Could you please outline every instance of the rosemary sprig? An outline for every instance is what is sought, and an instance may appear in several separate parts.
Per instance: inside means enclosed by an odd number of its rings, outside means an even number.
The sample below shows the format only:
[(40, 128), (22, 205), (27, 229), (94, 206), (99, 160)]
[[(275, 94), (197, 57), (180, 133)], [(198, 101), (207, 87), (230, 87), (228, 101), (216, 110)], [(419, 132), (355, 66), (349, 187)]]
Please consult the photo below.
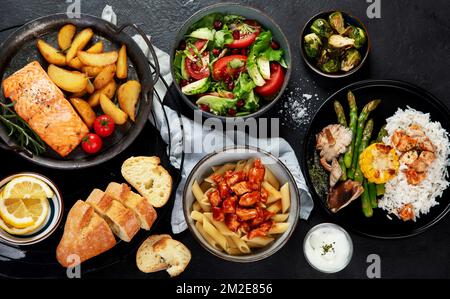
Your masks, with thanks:
[(0, 119), (4, 124), (9, 131), (8, 136), (13, 136), (21, 147), (26, 148), (34, 153), (34, 154), (39, 155), (46, 151), (46, 146), (44, 142), (29, 126), (11, 107), (14, 107), (14, 102), (10, 104), (7, 104), (0, 101), (0, 106), (1, 110)]

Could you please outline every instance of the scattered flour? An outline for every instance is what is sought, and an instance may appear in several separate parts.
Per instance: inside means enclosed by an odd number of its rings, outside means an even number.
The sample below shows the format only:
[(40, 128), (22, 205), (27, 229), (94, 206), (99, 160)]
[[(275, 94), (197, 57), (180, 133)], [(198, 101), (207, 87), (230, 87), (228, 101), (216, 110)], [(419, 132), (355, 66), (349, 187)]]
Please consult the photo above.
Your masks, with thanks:
[(301, 87), (294, 87), (296, 88), (286, 90), (285, 95), (286, 93), (285, 101), (281, 105), (279, 112), (281, 116), (281, 124), (296, 129), (303, 125), (308, 124), (313, 116), (313, 103), (317, 102), (319, 98), (317, 93), (304, 92)]

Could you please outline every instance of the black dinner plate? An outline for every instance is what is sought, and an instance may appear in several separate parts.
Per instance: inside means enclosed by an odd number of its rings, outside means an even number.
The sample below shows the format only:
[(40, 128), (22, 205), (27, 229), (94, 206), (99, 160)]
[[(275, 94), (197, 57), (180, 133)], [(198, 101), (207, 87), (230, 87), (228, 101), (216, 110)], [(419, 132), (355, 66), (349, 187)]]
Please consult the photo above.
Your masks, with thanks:
[(362, 213), (360, 200), (356, 200), (347, 207), (335, 214), (330, 212), (326, 204), (328, 175), (323, 175), (321, 179), (312, 179), (312, 168), (317, 170), (321, 168), (318, 162), (318, 155), (315, 149), (316, 136), (325, 126), (337, 122), (333, 106), (334, 100), (339, 100), (348, 114), (348, 106), (346, 96), (348, 90), (352, 90), (356, 97), (359, 110), (372, 99), (381, 99), (382, 103), (370, 116), (375, 122), (374, 132), (378, 132), (386, 119), (394, 114), (399, 108), (403, 109), (410, 107), (425, 113), (430, 113), (431, 120), (440, 122), (444, 129), (450, 130), (450, 118), (449, 108), (438, 99), (428, 92), (416, 86), (405, 82), (390, 80), (368, 80), (355, 83), (345, 87), (330, 96), (320, 108), (314, 117), (307, 132), (304, 142), (304, 155), (302, 159), (302, 166), (306, 180), (316, 204), (327, 211), (334, 221), (355, 232), (368, 236), (377, 238), (390, 239), (409, 237), (423, 232), (441, 220), (450, 210), (450, 189), (445, 190), (442, 197), (438, 198), (439, 205), (431, 208), (428, 214), (422, 215), (414, 222), (404, 222), (393, 216), (391, 220), (387, 216), (387, 212), (381, 209), (374, 209), (374, 217), (366, 218)]

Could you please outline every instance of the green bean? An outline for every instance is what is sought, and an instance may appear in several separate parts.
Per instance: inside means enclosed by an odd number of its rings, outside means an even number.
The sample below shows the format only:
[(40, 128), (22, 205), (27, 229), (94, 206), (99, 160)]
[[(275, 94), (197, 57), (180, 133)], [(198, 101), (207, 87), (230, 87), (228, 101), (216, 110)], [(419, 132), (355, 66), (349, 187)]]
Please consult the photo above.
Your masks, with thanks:
[(359, 163), (359, 157), (363, 151), (368, 145), (372, 134), (374, 123), (372, 119), (370, 119), (365, 126), (365, 127), (363, 131), (361, 141), (358, 148), (359, 148), (355, 153), (358, 158), (355, 167), (355, 173), (354, 177), (355, 181), (360, 182), (362, 182), (364, 179)]
[(358, 150), (356, 150), (360, 148), (363, 136), (363, 131), (364, 131), (369, 114), (376, 109), (376, 107), (380, 104), (381, 100), (374, 100), (370, 102), (363, 108), (363, 109), (358, 119), (358, 123), (355, 144), (355, 149), (353, 154), (352, 165), (352, 172), (355, 173), (355, 177), (356, 175), (356, 169), (358, 164), (360, 152), (359, 154)]
[(373, 216), (373, 211), (370, 200), (369, 190), (368, 185), (366, 181), (364, 181), (363, 188), (364, 186), (364, 191), (361, 197), (362, 205), (362, 210), (366, 218), (367, 217), (368, 218)]
[[(347, 151), (344, 156), (344, 161), (347, 169), (351, 170), (350, 169), (352, 165), (352, 161), (355, 144), (356, 130), (357, 132), (358, 111), (356, 101), (354, 94), (350, 91), (348, 91), (347, 98), (349, 104), (350, 110), (350, 122), (349, 127), (352, 133), (352, 141)], [(353, 174), (352, 177), (350, 178), (353, 178)]]
[(376, 190), (376, 185), (375, 183), (371, 183), (369, 182), (368, 184), (369, 192), (371, 207), (373, 208), (377, 208), (378, 206)]
[(385, 184), (377, 184), (376, 187), (376, 192), (377, 196), (383, 196), (385, 193)]

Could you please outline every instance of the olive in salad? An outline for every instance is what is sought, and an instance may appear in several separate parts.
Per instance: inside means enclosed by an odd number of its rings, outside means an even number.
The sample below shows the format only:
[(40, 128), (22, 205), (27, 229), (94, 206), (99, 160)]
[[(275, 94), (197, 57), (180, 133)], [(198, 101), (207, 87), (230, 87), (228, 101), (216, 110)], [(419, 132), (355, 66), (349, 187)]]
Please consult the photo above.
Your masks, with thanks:
[(341, 12), (336, 11), (329, 14), (327, 18), (318, 18), (314, 20), (310, 27), (310, 32), (303, 37), (303, 45), (306, 56), (322, 71), (326, 73), (345, 73), (351, 71), (360, 64), (362, 59), (361, 50), (367, 43), (367, 34), (362, 28), (346, 23)]
[(272, 101), (283, 86), (287, 65), (284, 59), (284, 52), (273, 38), (271, 31), (264, 28), (257, 21), (249, 20), (244, 17), (235, 15), (212, 14), (203, 18), (190, 27), (185, 37), (180, 43), (176, 51), (173, 63), (175, 78), (181, 89), (182, 93), (189, 97), (201, 110), (222, 116), (235, 117), (245, 116), (260, 109), (262, 100)]

